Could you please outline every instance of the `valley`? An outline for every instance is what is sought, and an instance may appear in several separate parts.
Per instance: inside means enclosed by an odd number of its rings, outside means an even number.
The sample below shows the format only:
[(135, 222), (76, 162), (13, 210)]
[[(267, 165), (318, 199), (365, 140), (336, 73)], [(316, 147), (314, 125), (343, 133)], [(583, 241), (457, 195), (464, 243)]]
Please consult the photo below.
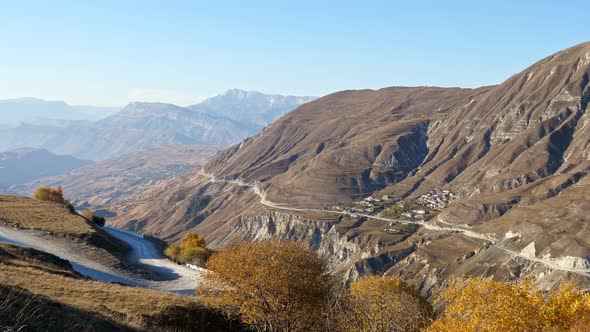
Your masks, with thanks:
[(223, 1), (219, 2), (33, 1), (4, 3), (0, 12), (2, 43), (0, 93), (0, 332), (128, 332), (247, 332), (590, 332), (590, 37), (587, 26), (590, 1), (516, 1), (348, 2)]
[(537, 258), (533, 256), (520, 253), (504, 247), (496, 243), (501, 240), (495, 238), (490, 235), (473, 232), (470, 227), (458, 227), (440, 220), (435, 219), (431, 222), (425, 221), (414, 221), (386, 218), (373, 215), (326, 209), (315, 209), (291, 207), (281, 204), (271, 202), (266, 199), (266, 194), (255, 184), (247, 184), (240, 180), (229, 180), (217, 179), (212, 175), (201, 172), (202, 175), (208, 178), (212, 183), (225, 183), (250, 188), (260, 199), (260, 204), (270, 208), (278, 210), (302, 212), (313, 212), (326, 213), (340, 215), (347, 215), (356, 218), (361, 217), (385, 222), (383, 228), (389, 223), (393, 223), (405, 225), (411, 224), (423, 227), (427, 230), (441, 232), (459, 233), (469, 238), (487, 241), (490, 246), (507, 252), (511, 255), (536, 263), (539, 263), (551, 269), (568, 272), (572, 272), (584, 277), (590, 277), (590, 266), (586, 266), (581, 268), (572, 268), (559, 263), (559, 260), (548, 258)]
[(46, 150), (27, 148), (22, 148), (9, 151), (0, 152), (0, 191), (7, 191), (10, 186), (15, 185), (36, 179), (65, 173), (91, 163), (90, 161), (82, 160), (69, 156), (62, 156), (53, 154)]
[[(382, 274), (399, 276), (415, 285), (428, 297), (448, 276), (465, 274), (509, 280), (532, 278), (540, 288), (550, 288), (577, 275), (588, 285), (588, 256), (586, 203), (582, 193), (588, 185), (587, 139), (587, 103), (590, 44), (585, 43), (547, 57), (498, 85), (472, 89), (418, 87), (414, 88), (396, 87), (377, 90), (354, 90), (335, 93), (303, 105), (262, 130), (259, 134), (225, 150), (204, 165), (203, 169), (152, 188), (136, 198), (112, 207), (117, 214), (108, 221), (118, 227), (144, 232), (173, 242), (185, 231), (192, 230), (204, 235), (212, 248), (222, 248), (238, 238), (256, 241), (271, 237), (304, 241), (329, 258), (334, 273), (348, 283), (366, 274)], [(452, 191), (456, 197), (429, 221), (397, 219), (357, 211), (353, 213), (335, 210), (331, 206), (349, 206), (366, 198), (387, 196), (395, 201), (412, 201), (434, 189)], [(386, 230), (391, 222), (420, 226), (402, 228), (390, 235)]]
[(75, 169), (67, 173), (49, 177), (38, 178), (28, 182), (12, 185), (5, 191), (10, 194), (25, 196), (31, 196), (35, 189), (45, 186), (62, 186), (67, 197), (71, 198), (73, 204), (81, 210), (88, 208), (98, 211), (102, 214), (108, 215), (108, 205), (127, 199), (144, 191), (161, 181), (182, 176), (191, 171), (200, 167), (220, 150), (218, 146), (198, 145), (179, 145), (156, 148), (134, 152)]

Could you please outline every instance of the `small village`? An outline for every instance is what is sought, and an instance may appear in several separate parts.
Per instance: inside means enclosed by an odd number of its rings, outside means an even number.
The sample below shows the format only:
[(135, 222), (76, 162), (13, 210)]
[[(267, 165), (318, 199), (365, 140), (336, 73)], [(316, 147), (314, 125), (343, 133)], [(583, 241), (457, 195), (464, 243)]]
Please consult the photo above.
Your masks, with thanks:
[(407, 231), (407, 227), (397, 228), (395, 227), (400, 224), (427, 222), (448, 206), (457, 197), (454, 193), (448, 190), (436, 188), (416, 198), (400, 201), (395, 200), (387, 194), (377, 198), (372, 196), (367, 197), (360, 201), (355, 202), (350, 206), (331, 206), (329, 210), (341, 211), (346, 213), (353, 218), (359, 218), (360, 215), (369, 215), (392, 219), (388, 226), (384, 231), (388, 233), (398, 233)]

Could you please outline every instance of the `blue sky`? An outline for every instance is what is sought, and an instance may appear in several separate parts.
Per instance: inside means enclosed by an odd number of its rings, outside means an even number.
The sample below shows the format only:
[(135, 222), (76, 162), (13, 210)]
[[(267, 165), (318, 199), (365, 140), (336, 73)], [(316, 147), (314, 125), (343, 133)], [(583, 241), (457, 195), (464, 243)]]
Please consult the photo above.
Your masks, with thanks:
[(377, 88), (400, 85), (407, 86), (426, 85), (474, 87), (499, 83), (534, 62), (552, 53), (590, 39), (588, 25), (589, 1), (305, 1), (82, 1), (0, 1), (0, 98), (29, 96), (64, 100), (73, 104), (120, 105), (137, 100), (170, 102), (184, 105), (194, 103), (230, 88), (238, 88), (263, 92), (305, 95), (321, 95), (345, 89)]

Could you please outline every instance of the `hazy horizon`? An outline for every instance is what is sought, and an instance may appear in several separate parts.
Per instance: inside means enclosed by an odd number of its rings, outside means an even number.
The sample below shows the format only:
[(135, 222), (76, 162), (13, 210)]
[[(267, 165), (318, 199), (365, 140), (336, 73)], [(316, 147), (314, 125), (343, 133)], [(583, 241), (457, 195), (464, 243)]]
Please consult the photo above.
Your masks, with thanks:
[[(306, 1), (295, 4), (269, 3), (264, 1), (211, 3), (182, 1), (162, 3), (149, 1), (105, 2), (94, 3), (26, 1), (6, 3), (1, 11), (3, 51), (0, 55), (3, 66), (3, 79), (0, 83), (0, 99), (34, 97), (49, 100), (62, 100), (72, 105), (120, 106), (132, 101), (154, 101), (185, 105), (193, 104), (233, 87), (272, 94), (309, 95), (316, 96), (347, 89), (376, 89), (389, 86), (443, 86), (475, 87), (500, 83), (523, 67), (555, 52), (590, 39), (584, 25), (586, 10), (574, 10), (565, 15), (555, 15), (563, 10), (563, 3), (522, 1), (517, 3), (505, 1), (488, 4), (461, 1), (450, 3), (429, 2), (411, 3), (378, 1), (371, 4), (327, 1), (320, 3)], [(586, 2), (570, 1), (571, 8), (584, 8)]]

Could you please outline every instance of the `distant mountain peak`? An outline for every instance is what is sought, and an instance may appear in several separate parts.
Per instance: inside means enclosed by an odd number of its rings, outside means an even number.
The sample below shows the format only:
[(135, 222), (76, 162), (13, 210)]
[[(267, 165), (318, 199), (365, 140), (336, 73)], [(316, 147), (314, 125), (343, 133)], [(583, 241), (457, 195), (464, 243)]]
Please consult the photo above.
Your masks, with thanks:
[(262, 95), (262, 93), (255, 91), (248, 91), (240, 89), (230, 89), (218, 96), (242, 98), (245, 98), (249, 96), (256, 95)]
[(293, 110), (301, 105), (317, 98), (312, 96), (294, 96), (275, 94), (266, 94), (255, 91), (249, 91), (238, 89), (230, 89), (222, 94), (212, 97), (198, 104), (185, 107), (193, 111), (204, 113), (209, 115), (225, 117), (243, 123), (250, 123), (258, 127), (262, 127), (267, 125), (286, 113)]
[(20, 98), (13, 98), (1, 100), (0, 99), (0, 103), (7, 103), (28, 104), (45, 104), (47, 103), (64, 105), (65, 106), (69, 106), (65, 101), (57, 100), (45, 100), (40, 98), (30, 97), (22, 97)]

